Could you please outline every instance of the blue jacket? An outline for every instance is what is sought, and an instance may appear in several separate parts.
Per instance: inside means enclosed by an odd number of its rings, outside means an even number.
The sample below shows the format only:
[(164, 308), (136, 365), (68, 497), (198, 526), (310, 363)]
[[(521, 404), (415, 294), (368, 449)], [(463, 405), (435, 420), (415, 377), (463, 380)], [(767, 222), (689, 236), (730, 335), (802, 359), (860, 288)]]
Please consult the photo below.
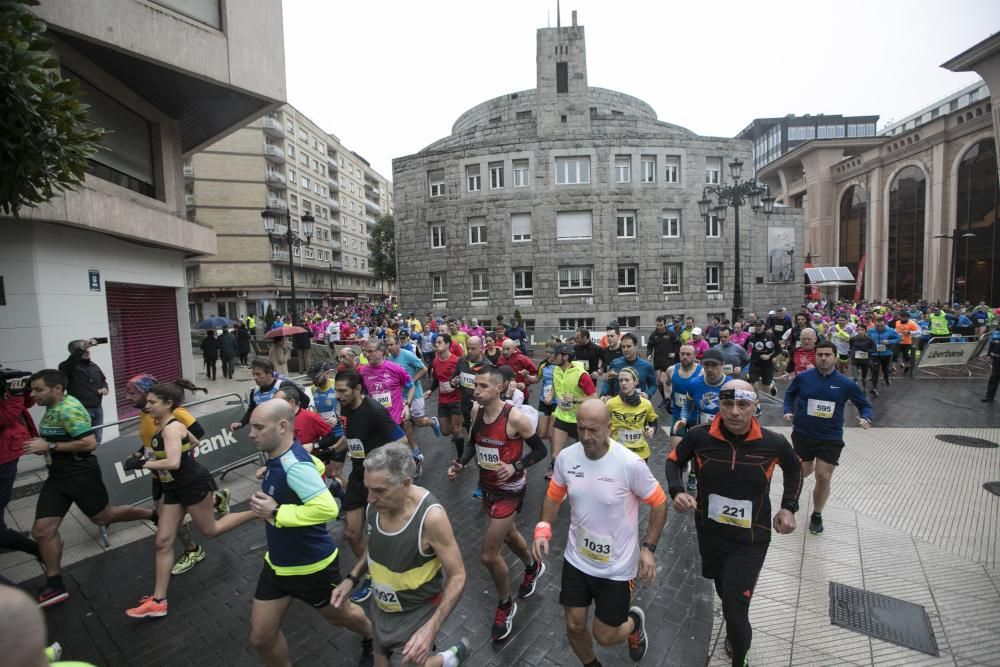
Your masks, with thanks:
[(729, 376), (723, 376), (718, 384), (710, 385), (703, 374), (694, 378), (688, 383), (687, 398), (686, 404), (681, 413), (681, 418), (690, 426), (712, 422), (713, 417), (719, 412), (720, 406), (719, 392), (724, 384), (733, 379)]
[(836, 371), (827, 376), (822, 376), (816, 368), (797, 374), (784, 394), (784, 414), (794, 414), (793, 425), (793, 432), (815, 440), (840, 442), (843, 438), (844, 409), (848, 399), (856, 406), (862, 418), (871, 421), (873, 417), (873, 411), (862, 389), (847, 376)]
[[(655, 369), (651, 363), (637, 355), (635, 360), (629, 364), (624, 357), (617, 357), (609, 364), (609, 369), (617, 372), (626, 366), (631, 367), (635, 370), (639, 377), (638, 390), (645, 393), (650, 398), (658, 392)], [(609, 395), (613, 396), (618, 394), (618, 380), (603, 380), (600, 391), (601, 396)]]
[(881, 333), (874, 326), (868, 330), (868, 336), (876, 343), (876, 351), (873, 356), (880, 357), (892, 356), (892, 345), (901, 343), (901, 338), (895, 329), (890, 329), (887, 325)]

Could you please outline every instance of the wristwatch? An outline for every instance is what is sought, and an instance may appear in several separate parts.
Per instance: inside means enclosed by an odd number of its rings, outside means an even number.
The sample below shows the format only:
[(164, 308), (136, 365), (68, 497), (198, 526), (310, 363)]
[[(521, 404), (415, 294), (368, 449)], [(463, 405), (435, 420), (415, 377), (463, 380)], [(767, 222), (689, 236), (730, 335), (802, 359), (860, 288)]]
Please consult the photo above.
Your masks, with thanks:
[(354, 588), (355, 587), (360, 583), (360, 582), (359, 578), (354, 575), (352, 574), (354, 573), (347, 573), (346, 578), (352, 582)]
[(797, 513), (799, 509), (799, 505), (798, 501), (785, 503), (781, 504), (781, 509), (785, 509), (793, 513), (793, 514)]
[(657, 547), (656, 545), (652, 543), (644, 542), (640, 547), (648, 549), (651, 553), (655, 553)]
[(276, 521), (278, 514), (281, 505), (279, 504), (275, 506), (275, 507), (272, 511), (271, 515), (271, 519), (275, 521)]
[(48, 441), (47, 443), (49, 452), (53, 452), (56, 451), (57, 445), (57, 443), (52, 441)]

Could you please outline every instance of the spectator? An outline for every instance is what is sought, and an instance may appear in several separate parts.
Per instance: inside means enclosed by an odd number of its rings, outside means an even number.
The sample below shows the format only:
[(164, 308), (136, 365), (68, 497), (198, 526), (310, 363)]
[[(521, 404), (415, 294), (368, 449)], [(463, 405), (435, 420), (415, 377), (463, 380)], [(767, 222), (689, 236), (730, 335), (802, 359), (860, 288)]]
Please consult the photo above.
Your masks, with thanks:
[(207, 378), (213, 381), (216, 380), (216, 364), (218, 360), (219, 348), (215, 330), (207, 330), (206, 338), (202, 340), (201, 347)]
[(20, 532), (8, 528), (4, 520), (7, 505), (11, 499), (13, 486), (16, 478), (18, 461), (23, 452), (23, 443), (39, 435), (28, 409), (34, 404), (24, 377), (6, 380), (0, 375), (0, 549), (18, 550), (39, 557), (38, 546), (36, 542)]
[(283, 375), (288, 375), (288, 365), (289, 351), (286, 337), (278, 337), (273, 339), (269, 354), (269, 359), (275, 371)]
[[(74, 340), (68, 344), (69, 357), (59, 365), (58, 369), (68, 380), (67, 393), (80, 401), (90, 415), (92, 427), (99, 445), (102, 439), (102, 430), (98, 428), (103, 422), (103, 399), (109, 392), (108, 384), (104, 374), (97, 364), (93, 363), (89, 352), (90, 348), (99, 344), (98, 339), (92, 338), (88, 340)], [(101, 341), (106, 343), (107, 339)]]
[(248, 356), (251, 351), (251, 344), (252, 334), (248, 326), (238, 323), (236, 333), (240, 365), (244, 368), (248, 367)]
[(217, 343), (222, 363), (222, 371), (225, 379), (233, 379), (236, 358), (239, 353), (239, 344), (236, 337), (229, 328), (224, 327), (221, 335), (217, 338)]

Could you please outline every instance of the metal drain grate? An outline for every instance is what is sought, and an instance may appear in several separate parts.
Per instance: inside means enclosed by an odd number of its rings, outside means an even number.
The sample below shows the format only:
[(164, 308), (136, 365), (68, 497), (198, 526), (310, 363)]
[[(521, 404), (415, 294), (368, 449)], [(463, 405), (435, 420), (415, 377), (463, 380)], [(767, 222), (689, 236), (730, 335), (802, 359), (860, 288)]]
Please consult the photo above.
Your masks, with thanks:
[(969, 436), (946, 434), (941, 435), (936, 435), (935, 438), (941, 441), (962, 446), (978, 448), (997, 448), (999, 444), (985, 439)]
[(938, 656), (939, 652), (933, 630), (924, 607), (895, 598), (859, 589), (835, 582), (830, 582), (830, 617), (833, 624), (928, 654)]
[(995, 495), (1000, 496), (1000, 481), (991, 481), (983, 484), (983, 488), (989, 492)]

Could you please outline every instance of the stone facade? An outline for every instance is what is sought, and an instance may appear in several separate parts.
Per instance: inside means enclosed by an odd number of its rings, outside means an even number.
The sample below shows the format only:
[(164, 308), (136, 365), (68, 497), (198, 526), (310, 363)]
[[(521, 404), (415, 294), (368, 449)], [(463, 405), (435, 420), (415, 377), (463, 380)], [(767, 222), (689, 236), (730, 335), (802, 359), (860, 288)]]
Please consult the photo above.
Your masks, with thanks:
[[(719, 166), (721, 184), (728, 180), (727, 163), (737, 157), (749, 165), (750, 145), (748, 141), (699, 136), (681, 127), (658, 121), (651, 106), (626, 94), (587, 86), (584, 29), (577, 26), (538, 30), (538, 88), (497, 97), (466, 111), (455, 123), (451, 134), (416, 154), (393, 160), (400, 302), (404, 310), (444, 312), (489, 318), (517, 310), (539, 330), (568, 329), (582, 319), (602, 327), (610, 319), (628, 317), (633, 326), (651, 327), (659, 314), (687, 314), (702, 319), (710, 313), (728, 313), (732, 307), (734, 246), (732, 209), (717, 236), (710, 237), (696, 206), (706, 182), (706, 165)], [(793, 228), (795, 258), (804, 256), (799, 211), (782, 211), (769, 218), (742, 208), (740, 241), (745, 310), (750, 311), (797, 303), (801, 297), (801, 271), (790, 282), (772, 283), (767, 280), (767, 226)], [(557, 221), (572, 212), (592, 212), (590, 238), (561, 239)], [(581, 276), (578, 270), (591, 270), (590, 292), (569, 296), (574, 287), (564, 280)], [(680, 285), (668, 291), (664, 285), (664, 264), (680, 264)], [(722, 265), (719, 290), (707, 289), (707, 263)], [(679, 218), (679, 230), (665, 229), (664, 217)], [(523, 215), (530, 216), (530, 239), (513, 234), (525, 232)], [(644, 160), (652, 160), (651, 179), (644, 178)], [(531, 284), (514, 282), (530, 270)], [(627, 175), (615, 168), (628, 165)]]

